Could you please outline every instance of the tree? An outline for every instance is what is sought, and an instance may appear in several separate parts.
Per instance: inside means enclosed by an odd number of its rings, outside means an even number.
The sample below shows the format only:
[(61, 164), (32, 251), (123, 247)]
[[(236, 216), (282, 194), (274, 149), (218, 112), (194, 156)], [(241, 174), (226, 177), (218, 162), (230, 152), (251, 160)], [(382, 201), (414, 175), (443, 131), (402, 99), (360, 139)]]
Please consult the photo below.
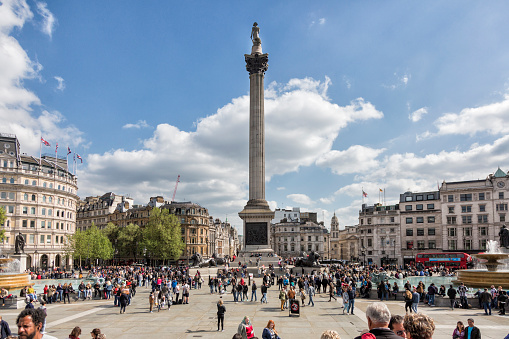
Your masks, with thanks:
[[(4, 208), (0, 206), (0, 225), (3, 226), (6, 219), (6, 212)], [(0, 241), (3, 241), (5, 237), (5, 229), (1, 229), (0, 232)]]
[(81, 259), (84, 258), (92, 260), (101, 259), (105, 260), (113, 258), (114, 249), (108, 237), (96, 227), (93, 222), (91, 227), (85, 231), (78, 230), (72, 235), (68, 236), (68, 242), (65, 250), (67, 255), (72, 255), (80, 258), (80, 266), (81, 264)]
[(185, 246), (182, 241), (180, 223), (178, 219), (175, 215), (169, 213), (168, 209), (153, 208), (150, 213), (149, 220), (143, 232), (143, 242), (144, 246), (151, 255), (157, 258), (165, 260), (170, 259), (176, 260), (181, 256)]
[(117, 245), (118, 249), (122, 256), (133, 257), (136, 262), (137, 256), (141, 253), (142, 249), (142, 236), (143, 234), (139, 226), (131, 223), (125, 227), (119, 228), (118, 233), (118, 240)]

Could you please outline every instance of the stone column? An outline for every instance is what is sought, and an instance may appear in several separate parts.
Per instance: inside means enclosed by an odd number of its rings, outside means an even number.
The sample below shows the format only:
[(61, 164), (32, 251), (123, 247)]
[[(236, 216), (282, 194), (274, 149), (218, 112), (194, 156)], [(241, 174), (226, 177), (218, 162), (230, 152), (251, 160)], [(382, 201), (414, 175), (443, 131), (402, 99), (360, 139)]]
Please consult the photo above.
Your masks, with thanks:
[(265, 199), (265, 158), (264, 135), (264, 75), (268, 68), (268, 54), (262, 54), (261, 40), (258, 36), (259, 30), (256, 23), (253, 27), (252, 39), (253, 43), (251, 54), (245, 54), (246, 69), (249, 73), (250, 81), (250, 111), (249, 134), (249, 199), (243, 211), (239, 212), (239, 216), (244, 222), (244, 250), (247, 252), (265, 252), (272, 251), (270, 244), (270, 223), (274, 216), (274, 212), (271, 211)]

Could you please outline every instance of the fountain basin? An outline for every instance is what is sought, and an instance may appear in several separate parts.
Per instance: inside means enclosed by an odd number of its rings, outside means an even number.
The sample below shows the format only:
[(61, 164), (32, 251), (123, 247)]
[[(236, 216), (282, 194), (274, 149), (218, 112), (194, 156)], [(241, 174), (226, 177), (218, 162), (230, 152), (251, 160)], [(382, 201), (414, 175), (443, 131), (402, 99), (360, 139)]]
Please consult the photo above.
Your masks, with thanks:
[(478, 269), (469, 269), (467, 270), (463, 270), (457, 271), (457, 282), (459, 283), (463, 282), (467, 287), (482, 288), (489, 288), (492, 284), (496, 287), (501, 286), (505, 289), (509, 289), (509, 271), (490, 271)]
[(11, 293), (16, 294), (24, 287), (34, 285), (30, 278), (29, 274), (19, 272), (19, 263), (16, 259), (8, 258), (0, 258), (0, 288), (5, 288)]

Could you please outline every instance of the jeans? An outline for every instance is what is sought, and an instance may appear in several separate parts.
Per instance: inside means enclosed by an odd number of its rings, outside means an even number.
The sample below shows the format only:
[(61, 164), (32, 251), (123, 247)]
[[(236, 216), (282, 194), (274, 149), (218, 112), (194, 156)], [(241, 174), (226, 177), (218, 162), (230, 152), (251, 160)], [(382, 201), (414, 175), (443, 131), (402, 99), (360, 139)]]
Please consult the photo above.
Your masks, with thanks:
[(412, 303), (412, 311), (413, 309), (414, 313), (418, 313), (417, 309), (418, 307), (418, 303)]
[(484, 302), (483, 305), (485, 313), (486, 314), (488, 314), (488, 309), (489, 311), (489, 315), (491, 315), (491, 308), (492, 310), (491, 303), (489, 302)]
[(58, 291), (58, 297), (57, 295), (58, 301), (62, 301), (62, 299), (63, 291)]
[(383, 291), (381, 295), (381, 301), (385, 300), (384, 299), (388, 301), (388, 293), (387, 291)]
[(233, 292), (234, 302), (237, 302), (238, 300), (238, 296), (236, 291), (234, 290)]
[(435, 300), (435, 296), (434, 294), (432, 295), (427, 295), (429, 296), (429, 300), (428, 305), (434, 305)]
[(210, 289), (210, 292), (211, 294), (214, 293), (214, 286), (213, 285), (209, 285)]
[(314, 306), (313, 295), (309, 294), (309, 298), (308, 307), (311, 303), (313, 307)]
[(78, 290), (78, 301), (83, 293), (83, 299), (85, 297), (84, 292), (85, 291)]
[(347, 314), (348, 312), (349, 310), (353, 316), (354, 312), (354, 307), (355, 299), (349, 299), (348, 305), (348, 309)]
[(467, 309), (468, 307), (468, 301), (466, 296), (460, 296), (460, 301), (462, 308)]
[(221, 329), (222, 331), (224, 328), (224, 315), (218, 315), (218, 331), (220, 330), (219, 326), (220, 327), (221, 324)]
[(455, 299), (450, 299), (451, 309), (454, 309)]
[(261, 303), (266, 302), (264, 303), (268, 303), (267, 297), (267, 293), (264, 293), (262, 294)]
[(251, 301), (252, 303), (253, 299), (253, 295), (256, 302), (257, 300), (257, 294), (255, 289), (253, 292), (252, 290)]

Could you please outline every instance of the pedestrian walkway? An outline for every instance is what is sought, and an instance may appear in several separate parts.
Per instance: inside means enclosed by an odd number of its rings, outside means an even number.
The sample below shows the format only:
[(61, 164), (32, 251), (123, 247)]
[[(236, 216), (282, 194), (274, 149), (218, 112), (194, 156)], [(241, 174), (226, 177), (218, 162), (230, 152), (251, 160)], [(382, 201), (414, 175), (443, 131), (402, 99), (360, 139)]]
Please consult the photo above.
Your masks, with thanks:
[[(85, 338), (92, 329), (98, 327), (106, 334), (108, 339), (155, 338), (223, 338), (230, 339), (237, 330), (238, 325), (246, 314), (250, 317), (257, 336), (261, 338), (261, 334), (269, 319), (274, 320), (281, 339), (318, 338), (325, 329), (337, 330), (342, 339), (353, 338), (368, 327), (364, 313), (371, 300), (356, 299), (354, 315), (343, 315), (340, 301), (329, 302), (328, 294), (323, 293), (315, 296), (315, 307), (301, 307), (301, 317), (289, 317), (289, 311), (280, 311), (277, 286), (270, 287), (268, 295), (269, 303), (264, 305), (259, 302), (244, 302), (234, 303), (232, 294), (223, 295), (226, 308), (224, 332), (217, 332), (216, 302), (219, 298), (218, 294), (211, 295), (206, 285), (200, 290), (191, 290), (190, 305), (173, 305), (170, 310), (165, 309), (151, 314), (148, 310), (148, 300), (149, 290), (142, 287), (138, 288), (136, 296), (124, 315), (119, 313), (119, 308), (113, 306), (113, 300), (106, 301), (102, 300), (79, 302), (65, 305), (61, 304), (48, 304), (47, 330), (49, 334), (61, 339), (67, 338), (73, 326), (81, 326), (83, 333), (81, 337)], [(481, 329), (483, 339), (488, 338), (501, 339), (509, 333), (509, 318), (496, 315), (486, 317), (481, 310), (453, 310), (436, 307), (421, 306), (418, 310), (431, 316), (435, 321), (437, 328), (433, 339), (450, 339), (456, 322), (461, 319), (465, 324), (467, 318), (474, 317), (476, 326)], [(399, 301), (387, 301), (391, 313), (404, 315), (404, 303)], [(15, 320), (19, 312), (10, 310), (4, 314), (0, 313), (9, 324), (12, 330), (16, 330)], [(257, 283), (260, 287), (261, 279), (256, 279)]]

